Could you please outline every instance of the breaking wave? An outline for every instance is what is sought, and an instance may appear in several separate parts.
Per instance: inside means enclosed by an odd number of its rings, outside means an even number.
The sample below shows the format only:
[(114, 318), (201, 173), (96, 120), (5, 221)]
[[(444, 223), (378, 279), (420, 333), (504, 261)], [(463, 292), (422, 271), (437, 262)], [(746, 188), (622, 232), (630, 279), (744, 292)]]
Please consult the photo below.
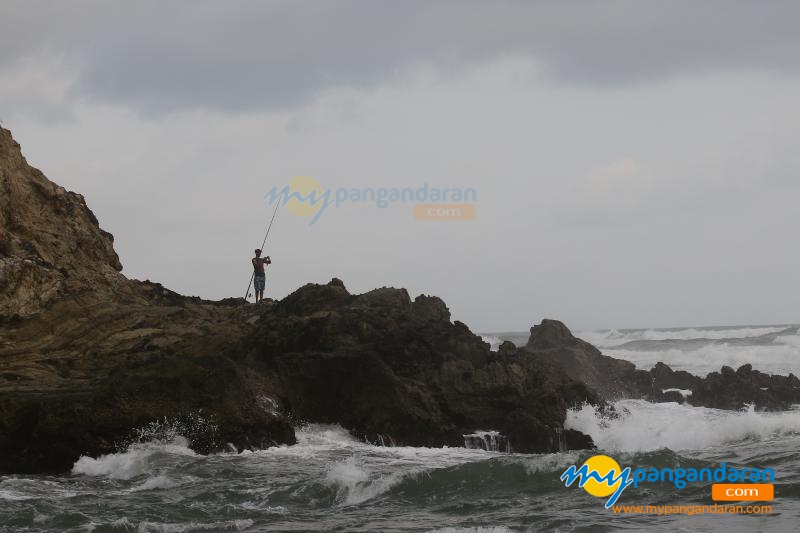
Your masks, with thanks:
[(172, 442), (166, 443), (158, 441), (133, 444), (126, 451), (118, 453), (103, 455), (97, 458), (82, 456), (77, 460), (72, 469), (72, 474), (90, 476), (103, 476), (113, 479), (129, 480), (142, 475), (151, 473), (156, 468), (158, 459), (166, 455), (197, 456), (188, 446), (188, 441), (181, 437), (176, 437)]
[(762, 345), (739, 346), (726, 343), (713, 343), (693, 349), (670, 348), (654, 351), (619, 349), (611, 349), (603, 351), (606, 355), (627, 360), (635, 364), (638, 369), (650, 370), (659, 361), (664, 362), (675, 370), (684, 370), (704, 378), (710, 372), (719, 371), (724, 364), (735, 369), (745, 364), (751, 364), (754, 369), (771, 374), (787, 375), (791, 373), (798, 374), (800, 370), (800, 336), (784, 336), (776, 338), (774, 343)]
[(674, 451), (683, 450), (698, 450), (750, 440), (800, 434), (800, 411), (793, 411), (774, 413), (757, 413), (752, 408), (740, 412), (720, 410), (674, 403), (652, 403), (642, 400), (621, 400), (613, 403), (615, 413), (610, 415), (593, 406), (586, 404), (579, 408), (568, 411), (565, 427), (583, 432), (591, 436), (598, 448), (611, 452), (647, 452), (667, 448)]
[(757, 337), (779, 333), (796, 326), (782, 326), (705, 328), (663, 329), (617, 330), (581, 331), (575, 335), (600, 348), (609, 348), (636, 341), (683, 340), (701, 339), (718, 340)]

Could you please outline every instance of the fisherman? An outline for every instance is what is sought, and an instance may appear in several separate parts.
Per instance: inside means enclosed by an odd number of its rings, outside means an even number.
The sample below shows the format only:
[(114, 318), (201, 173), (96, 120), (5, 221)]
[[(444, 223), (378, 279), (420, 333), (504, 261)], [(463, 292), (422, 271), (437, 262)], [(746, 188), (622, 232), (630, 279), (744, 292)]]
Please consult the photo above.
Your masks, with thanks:
[(257, 303), (263, 299), (263, 295), (265, 288), (265, 265), (271, 264), (271, 260), (269, 256), (261, 259), (262, 249), (255, 249), (255, 257), (251, 259), (254, 270), (254, 279), (255, 301)]

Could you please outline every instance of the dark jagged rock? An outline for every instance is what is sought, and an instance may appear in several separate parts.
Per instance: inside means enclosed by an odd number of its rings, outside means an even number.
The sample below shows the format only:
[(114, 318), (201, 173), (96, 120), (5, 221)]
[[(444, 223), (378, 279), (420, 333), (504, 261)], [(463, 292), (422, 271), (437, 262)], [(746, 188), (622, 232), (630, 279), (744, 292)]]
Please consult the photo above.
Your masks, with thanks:
[(498, 354), (503, 355), (514, 355), (517, 351), (517, 347), (513, 342), (509, 341), (503, 341), (498, 348)]
[(634, 391), (630, 381), (635, 369), (632, 363), (603, 355), (598, 349), (586, 342), (573, 336), (569, 329), (559, 320), (544, 319), (540, 324), (532, 327), (530, 337), (527, 344), (519, 350), (521, 354), (558, 366), (573, 378), (582, 383), (605, 399), (615, 399), (629, 396)]
[[(531, 328), (531, 336), (526, 346), (520, 349), (518, 353), (556, 364), (571, 377), (584, 383), (604, 400), (614, 400), (622, 398), (641, 398), (658, 402), (670, 401), (714, 408), (738, 410), (751, 403), (756, 409), (785, 410), (800, 402), (800, 380), (792, 374), (788, 376), (770, 375), (753, 370), (751, 365), (744, 365), (735, 371), (728, 366), (703, 378), (681, 371), (675, 371), (661, 361), (650, 370), (637, 370), (632, 363), (604, 355), (592, 345), (573, 336), (567, 327), (559, 321), (544, 319), (541, 324)], [(686, 398), (679, 390), (688, 392)]]
[(176, 424), (195, 450), (203, 453), (222, 449), (229, 443), (239, 449), (296, 442), (291, 421), (339, 423), (363, 439), (409, 445), (459, 446), (478, 429), (501, 431), (503, 442), (519, 452), (546, 452), (593, 446), (588, 436), (562, 427), (568, 407), (624, 397), (642, 397), (658, 401), (682, 401), (682, 394), (667, 389), (691, 390), (690, 403), (732, 409), (754, 402), (758, 408), (779, 409), (798, 402), (800, 384), (795, 376), (768, 376), (745, 366), (736, 371), (726, 367), (704, 379), (659, 364), (650, 371), (638, 370), (631, 363), (603, 355), (595, 347), (573, 336), (563, 323), (547, 319), (533, 328), (526, 347), (504, 342), (497, 352), (459, 321), (451, 322), (449, 309), (438, 297), (422, 295), (412, 300), (406, 290), (384, 287), (358, 295), (349, 293), (341, 280), (305, 285), (283, 299), (249, 306), (236, 297), (217, 302), (181, 296), (157, 283), (130, 280), (123, 276), (110, 234), (102, 230), (80, 196), (63, 190), (27, 164), (8, 131), (0, 129), (0, 186), (4, 192), (0, 218), (0, 472), (56, 472), (68, 469), (80, 455), (110, 453), (138, 436), (139, 430), (161, 424)]
[(412, 301), (405, 289), (381, 288), (359, 295), (350, 294), (338, 278), (325, 285), (307, 284), (280, 301), (245, 306), (241, 298), (212, 302), (182, 296), (156, 283), (130, 280), (123, 276), (110, 234), (102, 230), (81, 196), (64, 190), (27, 165), (9, 131), (0, 129), (0, 186), (3, 190), (0, 226), (0, 472), (63, 472), (81, 455), (109, 453), (137, 437), (141, 428), (177, 423), (196, 451), (211, 452), (232, 444), (239, 449), (295, 442), (290, 420), (339, 423), (362, 438), (414, 445), (464, 445), (463, 435), (481, 428), (501, 430), (514, 450), (546, 453), (572, 446), (591, 447), (589, 437), (562, 429), (567, 407), (596, 399), (596, 395), (551, 362), (517, 356), (508, 349), (497, 355), (461, 322), (451, 322), (449, 309), (439, 298), (421, 295)]
[(697, 383), (692, 389), (692, 395), (689, 400), (693, 405), (700, 405), (722, 409), (741, 409), (750, 404), (758, 409), (771, 410), (784, 410), (800, 402), (800, 380), (792, 374), (788, 376), (770, 375), (753, 370), (751, 364), (745, 364), (735, 371), (727, 366), (722, 367), (721, 372), (713, 372)]
[(652, 377), (654, 389), (664, 389), (675, 388), (685, 390), (691, 390), (697, 386), (703, 379), (684, 371), (675, 371), (662, 362), (658, 362), (650, 371)]
[[(330, 285), (308, 285), (295, 292), (262, 316), (259, 325), (264, 334), (248, 337), (240, 350), (266, 374), (276, 376), (276, 393), (300, 420), (339, 423), (369, 441), (390, 438), (394, 443), (412, 445), (464, 445), (463, 435), (482, 427), (500, 430), (516, 451), (558, 451), (557, 431), (562, 427), (566, 408), (596, 398), (582, 384), (567, 377), (559, 368), (544, 362), (490, 353), (487, 345), (460, 322), (450, 323), (448, 310), (440, 298), (421, 296), (412, 301), (404, 289), (380, 288), (358, 296), (330, 290)], [(328, 299), (306, 308), (293, 303), (307, 300), (309, 294), (324, 294)]]

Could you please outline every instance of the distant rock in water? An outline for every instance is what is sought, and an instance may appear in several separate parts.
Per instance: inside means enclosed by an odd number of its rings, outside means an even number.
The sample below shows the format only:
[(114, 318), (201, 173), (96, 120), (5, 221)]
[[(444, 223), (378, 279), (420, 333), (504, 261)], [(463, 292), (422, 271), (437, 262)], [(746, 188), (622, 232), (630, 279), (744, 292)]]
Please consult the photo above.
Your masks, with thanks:
[(719, 373), (713, 372), (695, 384), (692, 390), (692, 395), (689, 401), (693, 404), (724, 409), (741, 409), (750, 404), (759, 409), (774, 410), (785, 410), (796, 404), (800, 404), (800, 380), (792, 374), (788, 376), (769, 375), (752, 369), (752, 365), (746, 364), (735, 370), (724, 365)]
[[(567, 327), (559, 321), (544, 319), (541, 324), (531, 328), (531, 336), (526, 346), (517, 350), (517, 355), (531, 357), (557, 365), (571, 377), (585, 384), (605, 400), (615, 400), (623, 398), (642, 398), (657, 402), (668, 401), (715, 408), (738, 410), (750, 405), (766, 410), (785, 410), (800, 402), (800, 380), (792, 374), (788, 376), (770, 375), (753, 370), (750, 364), (741, 367), (735, 371), (729, 367), (723, 367), (721, 372), (714, 372), (703, 378), (696, 376), (684, 371), (675, 371), (663, 363), (659, 363), (649, 371), (636, 369), (632, 363), (604, 355), (592, 345), (573, 336)], [(505, 348), (506, 353), (511, 353), (512, 345)]]
[(630, 362), (603, 355), (599, 350), (587, 342), (573, 336), (569, 329), (561, 322), (557, 320), (545, 319), (538, 325), (533, 326), (527, 344), (519, 350), (521, 354), (559, 366), (573, 378), (585, 384), (602, 397), (609, 399), (629, 396), (633, 390), (627, 380), (636, 368)]

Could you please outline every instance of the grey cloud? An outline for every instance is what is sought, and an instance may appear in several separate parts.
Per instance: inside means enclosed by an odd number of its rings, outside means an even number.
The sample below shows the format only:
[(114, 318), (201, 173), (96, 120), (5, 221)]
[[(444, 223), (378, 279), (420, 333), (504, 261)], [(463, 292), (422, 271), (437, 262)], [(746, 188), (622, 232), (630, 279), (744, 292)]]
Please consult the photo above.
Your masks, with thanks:
[(73, 89), (81, 96), (130, 106), (152, 114), (184, 109), (207, 108), (234, 111), (282, 108), (303, 102), (322, 89), (339, 86), (367, 86), (390, 77), (409, 65), (431, 62), (455, 68), (504, 54), (525, 54), (542, 61), (555, 81), (603, 86), (646, 81), (710, 69), (754, 68), (794, 73), (800, 66), (800, 42), (795, 35), (800, 6), (797, 2), (655, 2), (633, 1), (595, 2), (419, 2), (358, 1), (346, 2), (163, 2), (111, 3), (87, 1), (62, 3), (28, 1), (5, 2), (0, 33), (0, 66), (46, 51), (62, 53), (74, 59), (81, 73)]

